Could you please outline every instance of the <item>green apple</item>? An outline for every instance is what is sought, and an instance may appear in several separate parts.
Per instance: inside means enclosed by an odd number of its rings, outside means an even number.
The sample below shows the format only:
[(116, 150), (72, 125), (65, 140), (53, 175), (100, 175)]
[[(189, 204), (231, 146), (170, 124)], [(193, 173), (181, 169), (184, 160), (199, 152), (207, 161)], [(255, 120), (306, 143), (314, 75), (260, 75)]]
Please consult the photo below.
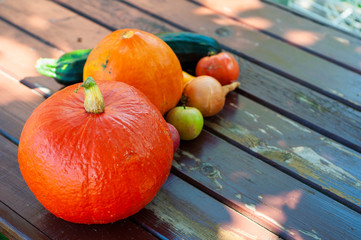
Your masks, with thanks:
[(166, 120), (176, 128), (180, 136), (180, 140), (192, 140), (196, 138), (201, 132), (203, 128), (204, 121), (203, 117), (201, 113), (197, 108), (185, 106), (179, 106), (172, 109), (167, 113)]

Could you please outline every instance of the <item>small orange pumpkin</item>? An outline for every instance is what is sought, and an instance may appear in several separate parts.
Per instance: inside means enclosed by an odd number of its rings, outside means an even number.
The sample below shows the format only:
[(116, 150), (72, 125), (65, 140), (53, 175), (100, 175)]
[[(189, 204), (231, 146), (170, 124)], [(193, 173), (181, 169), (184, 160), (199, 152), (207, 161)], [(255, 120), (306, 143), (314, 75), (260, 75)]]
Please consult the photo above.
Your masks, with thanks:
[(22, 132), (19, 145), (18, 156), (20, 169), (23, 176), (30, 189), (43, 206), (55, 215), (70, 222), (91, 224), (113, 222), (136, 213), (152, 200), (168, 176), (170, 171), (173, 154), (173, 144), (168, 126), (162, 115), (139, 90), (124, 83), (112, 81), (98, 81), (99, 87), (87, 80), (83, 85), (85, 89), (85, 99), (83, 94), (73, 92), (79, 84), (70, 86), (56, 93), (39, 105), (27, 121)]
[(96, 79), (122, 81), (137, 88), (145, 94), (150, 100), (163, 114), (175, 106), (180, 100), (183, 88), (183, 78), (181, 66), (177, 57), (171, 48), (162, 40), (153, 34), (143, 31), (135, 29), (121, 29), (111, 33), (102, 40), (90, 53), (84, 67), (83, 76), (84, 80), (88, 77), (92, 77)]

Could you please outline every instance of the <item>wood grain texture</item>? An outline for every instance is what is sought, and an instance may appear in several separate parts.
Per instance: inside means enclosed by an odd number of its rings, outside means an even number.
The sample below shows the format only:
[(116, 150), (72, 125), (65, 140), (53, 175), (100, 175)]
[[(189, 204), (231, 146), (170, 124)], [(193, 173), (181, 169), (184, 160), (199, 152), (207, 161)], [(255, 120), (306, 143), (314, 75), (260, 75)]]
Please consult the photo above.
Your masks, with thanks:
[[(19, 81), (29, 88), (30, 88), (44, 96), (49, 96), (64, 86), (59, 84), (54, 79), (40, 75), (35, 69), (35, 62), (42, 56), (47, 55), (51, 52), (57, 52), (51, 57), (57, 58), (63, 53), (58, 50), (51, 48), (19, 30), (5, 23), (0, 21), (1, 28), (6, 30), (6, 35), (10, 36), (6, 41), (9, 43), (2, 46), (6, 46), (1, 49), (0, 60), (0, 73), (2, 77), (6, 77), (13, 80)], [(15, 52), (13, 49), (20, 50)]]
[(361, 112), (336, 101), (296, 83), (290, 81), (253, 63), (240, 59), (241, 73), (238, 81), (241, 83), (240, 90), (266, 105), (267, 105), (305, 125), (359, 152), (361, 152), (361, 116)]
[(58, 58), (63, 52), (53, 47), (51, 47), (39, 40), (27, 34), (23, 31), (8, 23), (0, 20), (0, 27), (2, 31), (0, 38), (1, 49), (0, 56), (0, 71), (20, 81), (26, 78), (25, 82), (30, 82), (34, 87), (39, 89), (43, 87), (42, 92), (50, 94), (58, 89), (62, 86), (56, 83), (53, 79), (45, 77), (40, 77), (40, 74), (36, 71), (35, 66), (37, 60), (42, 57)]
[(144, 13), (119, 1), (109, 0), (96, 1), (90, 0), (80, 0), (71, 2), (71, 1), (56, 0), (52, 1), (72, 11), (76, 12), (80, 14), (86, 18), (90, 19), (95, 22), (111, 31), (124, 28), (135, 28), (155, 34), (163, 32), (175, 31), (177, 28), (153, 16)]
[(221, 239), (230, 239), (234, 240), (243, 239), (279, 239), (276, 235), (268, 231), (264, 228), (235, 211), (212, 198), (206, 195), (206, 194), (181, 180), (176, 176), (171, 174), (159, 193), (157, 194), (156, 198), (139, 213), (134, 216), (136, 220), (141, 222), (147, 226), (151, 226), (161, 234), (168, 239), (186, 239), (190, 240), (197, 239), (203, 240), (204, 239), (214, 240)]
[(303, 178), (305, 178), (344, 199), (357, 206), (361, 206), (361, 198), (360, 191), (354, 191), (361, 188), (361, 181), (360, 163), (361, 155), (358, 153), (323, 136), (293, 121), (282, 116), (263, 106), (235, 93), (230, 93), (227, 98), (227, 103), (224, 109), (220, 113), (213, 117), (206, 119), (206, 126), (215, 131), (244, 146), (250, 150), (284, 167)]
[(195, 0), (197, 3), (207, 7), (219, 13), (251, 26), (260, 31), (271, 36), (282, 40), (318, 55), (352, 70), (361, 73), (361, 52), (358, 50), (361, 46), (361, 39), (349, 35), (337, 30), (318, 23), (308, 18), (294, 17), (293, 13), (279, 8), (266, 2), (257, 0), (248, 0), (240, 2), (229, 0), (220, 1), (214, 0)]
[[(283, 173), (271, 166), (248, 154), (207, 132), (203, 131), (199, 137), (192, 141), (182, 141), (181, 146), (174, 158), (175, 173), (186, 176), (192, 181), (206, 189), (211, 195), (259, 223), (275, 232), (285, 239), (312, 239), (307, 235), (313, 233), (316, 239), (342, 239), (346, 231), (349, 239), (357, 238), (361, 233), (361, 219), (359, 214), (336, 202), (310, 187)], [(338, 223), (343, 222), (342, 226)]]
[[(49, 240), (49, 238), (20, 216), (7, 206), (0, 200), (0, 232), (9, 239), (12, 240), (35, 239), (44, 240)], [(0, 137), (3, 141), (7, 141), (1, 136)], [(0, 233), (0, 240), (2, 238)]]
[[(41, 39), (45, 40), (52, 45), (59, 48), (65, 52), (77, 49), (84, 49), (93, 47), (104, 37), (107, 31), (102, 27), (98, 25), (94, 25), (94, 23), (80, 16), (57, 5), (50, 1), (42, 0), (36, 1), (16, 0), (14, 1), (4, 1), (1, 5), (2, 10), (0, 16), (20, 26), (24, 29), (30, 32), (36, 31), (36, 36)], [(66, 33), (58, 29), (67, 29)], [(41, 56), (45, 58), (49, 56)]]
[[(8, 45), (1, 50), (3, 54), (0, 57), (0, 67), (6, 69), (7, 73), (29, 85), (33, 88), (37, 88), (41, 91), (48, 95), (60, 89), (64, 86), (57, 83), (54, 79), (42, 76), (36, 71), (35, 67), (36, 61), (40, 58), (58, 58), (65, 52), (81, 48), (90, 48), (103, 38), (101, 27), (88, 21), (82, 22), (83, 18), (48, 1), (27, 1), (17, 0), (15, 1), (8, 1), (0, 3), (3, 10), (0, 12), (0, 16), (3, 20), (0, 19), (1, 28), (6, 30), (2, 41)], [(59, 29), (68, 29), (67, 33), (62, 33)], [(78, 30), (70, 30), (74, 27), (78, 27)], [(86, 31), (94, 33), (94, 35), (89, 35)], [(91, 23), (91, 29), (86, 27)]]
[(355, 32), (350, 31), (341, 26), (336, 25), (324, 19), (317, 18), (313, 17), (309, 17), (308, 14), (301, 10), (288, 7), (284, 5), (271, 0), (261, 0), (264, 2), (270, 5), (275, 6), (285, 11), (289, 12), (293, 14), (297, 17), (304, 18), (311, 20), (317, 23), (336, 30), (341, 32), (345, 34), (355, 38), (359, 38), (359, 35)]
[(21, 133), (23, 124), (30, 116), (32, 112), (44, 99), (42, 96), (32, 91), (27, 87), (21, 84), (15, 79), (10, 76), (6, 75), (0, 71), (0, 93), (1, 97), (0, 112), (1, 110), (0, 119), (0, 128), (7, 132), (9, 134), (18, 139)]

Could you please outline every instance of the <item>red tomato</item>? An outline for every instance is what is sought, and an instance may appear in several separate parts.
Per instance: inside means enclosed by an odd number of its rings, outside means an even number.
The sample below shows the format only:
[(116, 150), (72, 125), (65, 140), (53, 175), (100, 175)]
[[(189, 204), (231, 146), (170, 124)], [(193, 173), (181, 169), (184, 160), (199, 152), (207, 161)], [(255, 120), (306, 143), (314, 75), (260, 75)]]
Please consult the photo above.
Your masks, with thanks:
[(196, 76), (206, 75), (214, 77), (216, 79), (223, 85), (229, 84), (237, 80), (239, 73), (239, 67), (238, 63), (234, 57), (230, 53), (223, 52), (207, 57), (203, 57), (196, 65)]

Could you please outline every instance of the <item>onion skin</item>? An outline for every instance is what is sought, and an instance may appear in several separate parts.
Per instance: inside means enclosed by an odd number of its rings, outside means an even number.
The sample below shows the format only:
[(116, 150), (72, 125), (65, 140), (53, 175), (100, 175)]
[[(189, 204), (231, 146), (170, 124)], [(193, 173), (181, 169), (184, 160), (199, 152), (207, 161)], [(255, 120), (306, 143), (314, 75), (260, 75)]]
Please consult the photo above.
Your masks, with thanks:
[(184, 89), (183, 94), (186, 98), (186, 105), (197, 108), (201, 112), (204, 117), (207, 117), (215, 115), (223, 109), (225, 102), (225, 96), (231, 91), (232, 91), (240, 85), (239, 82), (234, 82), (228, 85), (222, 86), (220, 82), (213, 77), (204, 75), (195, 78), (188, 82)]

